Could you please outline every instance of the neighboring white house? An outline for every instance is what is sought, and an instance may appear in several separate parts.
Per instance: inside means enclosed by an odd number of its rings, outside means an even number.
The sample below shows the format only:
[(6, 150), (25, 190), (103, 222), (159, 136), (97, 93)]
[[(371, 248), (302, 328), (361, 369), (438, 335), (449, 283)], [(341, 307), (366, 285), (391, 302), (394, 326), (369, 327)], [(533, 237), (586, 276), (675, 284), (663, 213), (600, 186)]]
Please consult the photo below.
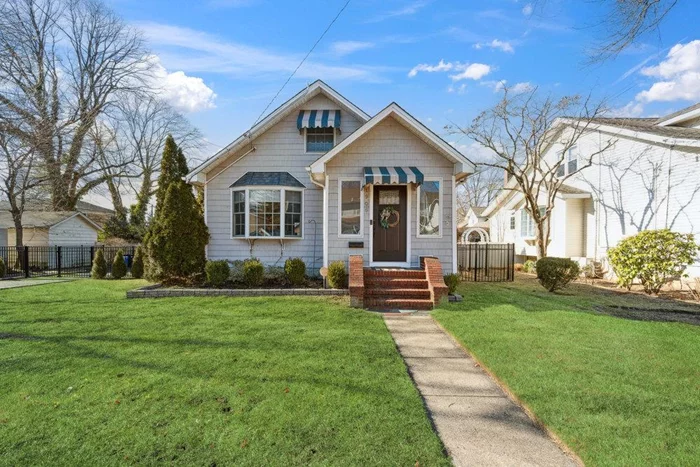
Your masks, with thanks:
[[(559, 168), (562, 175), (573, 173), (557, 196), (551, 218), (551, 235), (548, 251), (549, 256), (569, 257), (583, 262), (601, 262), (605, 268), (607, 250), (624, 238), (643, 230), (668, 228), (680, 232), (696, 234), (700, 241), (700, 104), (661, 118), (597, 118), (591, 128), (566, 155), (566, 164)], [(488, 217), (492, 242), (515, 242), (517, 262), (536, 257), (535, 226), (529, 213), (524, 207), (523, 197), (511, 182), (481, 215)], [(615, 144), (595, 159), (592, 166), (581, 169), (588, 156), (609, 142)], [(546, 156), (558, 160), (561, 148), (553, 145)], [(700, 264), (696, 263), (688, 272), (692, 275), (700, 275)]]
[(392, 103), (372, 117), (321, 81), (316, 81), (267, 116), (263, 120), (188, 175), (188, 182), (204, 187), (205, 219), (211, 233), (206, 255), (211, 259), (240, 260), (256, 256), (267, 265), (282, 265), (287, 258), (301, 257), (312, 274), (333, 261), (348, 262), (349, 255), (362, 254), (365, 266), (418, 267), (421, 256), (438, 256), (445, 272), (456, 271), (456, 219), (454, 195), (456, 183), (474, 171), (473, 163), (396, 104)]
[[(25, 211), (22, 216), (23, 234), (23, 246), (77, 246), (82, 245), (89, 246), (95, 244), (101, 227), (82, 213), (73, 211)], [(16, 246), (16, 236), (14, 224), (10, 212), (0, 212), (0, 233), (0, 240), (5, 240), (0, 246)]]
[(463, 221), (458, 224), (458, 230), (459, 238), (462, 243), (489, 242), (490, 240), (489, 232), (490, 226), (487, 217), (483, 216), (483, 213), (486, 209), (486, 207), (471, 206), (467, 212)]

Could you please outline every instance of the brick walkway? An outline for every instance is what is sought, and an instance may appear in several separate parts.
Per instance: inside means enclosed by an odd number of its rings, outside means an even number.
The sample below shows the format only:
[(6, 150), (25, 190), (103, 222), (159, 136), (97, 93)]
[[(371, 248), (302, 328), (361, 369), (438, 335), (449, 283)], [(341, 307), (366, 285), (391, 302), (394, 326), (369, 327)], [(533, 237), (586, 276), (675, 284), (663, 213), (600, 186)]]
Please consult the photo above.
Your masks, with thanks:
[(428, 316), (424, 315), (385, 315), (385, 321), (424, 401), (434, 424), (455, 466), (477, 465), (502, 466), (575, 466), (580, 464), (570, 457), (541, 429), (531, 420), (520, 406), (514, 403), (489, 375)]

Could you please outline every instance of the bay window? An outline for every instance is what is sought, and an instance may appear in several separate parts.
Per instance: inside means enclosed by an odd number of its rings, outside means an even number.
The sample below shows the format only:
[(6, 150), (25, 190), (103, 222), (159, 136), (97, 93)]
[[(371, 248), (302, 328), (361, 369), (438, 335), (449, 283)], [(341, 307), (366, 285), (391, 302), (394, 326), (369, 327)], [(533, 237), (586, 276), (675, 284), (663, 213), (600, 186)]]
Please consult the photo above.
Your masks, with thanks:
[(270, 187), (246, 187), (248, 188), (233, 189), (231, 193), (232, 207), (232, 237), (243, 238), (302, 238), (303, 191), (299, 189)]
[(418, 186), (418, 228), (417, 237), (440, 237), (442, 234), (442, 212), (441, 208), (442, 188), (441, 181), (437, 180), (425, 180), (422, 184)]

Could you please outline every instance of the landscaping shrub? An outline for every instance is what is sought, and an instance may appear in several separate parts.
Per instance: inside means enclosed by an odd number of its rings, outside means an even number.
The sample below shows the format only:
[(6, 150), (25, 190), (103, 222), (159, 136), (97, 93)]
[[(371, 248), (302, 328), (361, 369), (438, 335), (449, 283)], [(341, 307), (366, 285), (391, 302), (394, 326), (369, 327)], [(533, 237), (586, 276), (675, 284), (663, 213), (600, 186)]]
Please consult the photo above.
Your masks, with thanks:
[(283, 287), (287, 285), (287, 279), (284, 267), (278, 266), (266, 266), (264, 276), (264, 281), (265, 285), (272, 287)]
[(93, 263), (91, 271), (91, 277), (94, 279), (105, 279), (107, 272), (107, 264), (105, 259), (103, 250), (98, 248), (94, 255)]
[(0, 279), (4, 278), (7, 272), (7, 269), (3, 258), (1, 256), (0, 259)]
[(580, 272), (579, 264), (567, 258), (545, 257), (537, 260), (536, 267), (537, 277), (541, 285), (546, 288), (549, 292), (564, 288), (573, 280), (577, 278)]
[(345, 267), (345, 263), (339, 260), (331, 263), (328, 268), (328, 274), (327, 276), (329, 285), (333, 288), (345, 288), (347, 284), (347, 273)]
[(112, 268), (111, 277), (114, 279), (120, 279), (127, 275), (127, 266), (124, 260), (123, 250), (119, 249), (115, 255), (112, 264)]
[(523, 272), (530, 273), (535, 273), (536, 271), (536, 262), (532, 260), (527, 260), (523, 265), (523, 269), (522, 267)]
[(285, 263), (284, 270), (287, 278), (292, 285), (297, 286), (304, 284), (306, 277), (305, 278), (306, 270), (306, 266), (304, 262), (301, 258), (288, 258)]
[(263, 284), (264, 278), (264, 266), (259, 260), (255, 259), (250, 259), (243, 262), (243, 281), (247, 286), (252, 287), (258, 287)]
[(688, 265), (693, 263), (698, 251), (698, 246), (695, 242), (693, 234), (684, 234), (673, 232), (667, 229), (644, 231), (621, 241), (617, 246), (608, 250), (608, 257), (618, 280), (619, 285), (630, 289), (634, 280), (638, 279), (647, 294), (657, 294), (665, 284), (675, 279), (680, 279)]
[(131, 270), (131, 274), (133, 278), (138, 279), (142, 278), (144, 274), (144, 267), (143, 250), (141, 246), (137, 246), (133, 259)]
[(520, 272), (524, 270), (524, 265), (521, 263), (515, 263), (514, 266), (514, 270), (518, 272)]
[(461, 281), (461, 278), (459, 274), (452, 273), (454, 274), (448, 274), (444, 276), (444, 280), (449, 290), (449, 294), (454, 294), (457, 288), (457, 287)]
[(223, 285), (230, 276), (230, 268), (228, 262), (224, 260), (217, 261), (207, 261), (205, 268), (206, 278), (208, 283), (215, 287), (219, 287)]

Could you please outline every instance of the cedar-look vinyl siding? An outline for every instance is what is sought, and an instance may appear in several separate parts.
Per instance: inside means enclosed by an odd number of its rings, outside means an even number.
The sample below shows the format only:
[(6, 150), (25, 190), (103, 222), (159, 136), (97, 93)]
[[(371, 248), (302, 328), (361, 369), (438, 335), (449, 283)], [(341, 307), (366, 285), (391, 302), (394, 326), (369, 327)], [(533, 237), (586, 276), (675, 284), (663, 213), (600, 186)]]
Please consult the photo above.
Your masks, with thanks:
[[(23, 240), (23, 246), (49, 246), (49, 228), (25, 228), (22, 230)], [(16, 246), (16, 233), (14, 228), (8, 228), (8, 246)]]
[[(210, 238), (207, 253), (209, 259), (241, 260), (253, 257), (260, 259), (265, 264), (282, 266), (287, 258), (300, 257), (306, 262), (308, 274), (317, 274), (323, 260), (323, 190), (311, 182), (306, 167), (319, 158), (322, 153), (305, 153), (305, 137), (297, 128), (298, 108), (277, 124), (251, 142), (257, 149), (215, 177), (218, 172), (243, 155), (249, 148), (244, 149), (223, 161), (207, 174), (206, 203), (206, 221), (209, 228)], [(249, 241), (245, 239), (231, 238), (230, 197), (229, 186), (248, 171), (287, 171), (305, 185), (303, 209), (303, 239), (258, 239)], [(346, 110), (341, 110), (341, 133), (336, 135), (336, 145), (359, 127), (361, 122)], [(306, 110), (338, 109), (338, 104), (320, 94), (299, 107)]]
[(7, 246), (8, 244), (8, 233), (6, 228), (0, 228), (0, 247)]
[(74, 217), (51, 227), (48, 232), (48, 246), (66, 246), (93, 245), (97, 242), (98, 232), (96, 228), (80, 217)]
[[(419, 256), (436, 256), (440, 258), (444, 273), (452, 272), (452, 246), (456, 233), (452, 227), (452, 186), (453, 164), (393, 118), (387, 118), (327, 163), (326, 170), (329, 177), (329, 231), (328, 262), (341, 260), (347, 263), (350, 254), (363, 254), (366, 266), (369, 264), (371, 227), (369, 223), (371, 217), (369, 197), (372, 190), (366, 186), (364, 193), (365, 216), (364, 223), (365, 232), (362, 239), (339, 238), (338, 233), (338, 181), (342, 178), (361, 178), (364, 166), (415, 166), (424, 173), (426, 179), (441, 178), (443, 196), (441, 200), (442, 220), (442, 238), (417, 238), (417, 195), (415, 187), (409, 184), (410, 214), (411, 220), (410, 233), (411, 255), (410, 262), (412, 267), (419, 266)], [(364, 241), (364, 249), (352, 249), (348, 247), (348, 241)]]

